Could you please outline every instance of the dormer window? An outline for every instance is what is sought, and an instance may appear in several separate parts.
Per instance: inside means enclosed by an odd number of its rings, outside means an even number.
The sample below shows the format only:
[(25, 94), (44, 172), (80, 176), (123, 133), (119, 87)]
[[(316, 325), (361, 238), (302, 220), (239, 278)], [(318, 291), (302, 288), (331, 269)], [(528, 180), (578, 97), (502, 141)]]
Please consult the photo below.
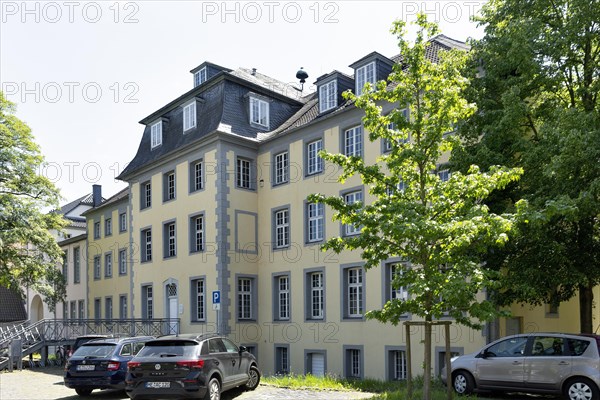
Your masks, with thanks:
[(269, 126), (269, 104), (265, 101), (251, 96), (250, 101), (250, 123), (266, 127), (267, 129)]
[(333, 80), (319, 87), (319, 109), (321, 113), (329, 110), (337, 106), (337, 81)]
[(364, 87), (366, 83), (371, 83), (371, 85), (374, 85), (376, 81), (375, 68), (375, 62), (372, 62), (357, 69), (355, 75), (356, 84), (356, 88), (355, 92), (357, 96), (362, 94)]
[(191, 129), (196, 127), (196, 101), (188, 104), (184, 106), (183, 111), (183, 131), (185, 132)]
[(162, 120), (151, 125), (151, 149), (153, 149), (161, 145), (162, 143)]
[(196, 87), (203, 83), (207, 80), (207, 71), (206, 67), (205, 67), (194, 73), (194, 87)]

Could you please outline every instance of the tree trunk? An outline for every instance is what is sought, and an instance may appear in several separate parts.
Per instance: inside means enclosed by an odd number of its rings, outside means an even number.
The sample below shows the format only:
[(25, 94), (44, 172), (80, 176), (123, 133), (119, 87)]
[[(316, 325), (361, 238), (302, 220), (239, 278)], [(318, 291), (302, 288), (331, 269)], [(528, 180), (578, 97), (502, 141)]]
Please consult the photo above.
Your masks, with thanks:
[(432, 329), (431, 321), (426, 320), (425, 325), (425, 332), (424, 355), (424, 359), (423, 394), (423, 400), (431, 400), (431, 351)]
[(589, 285), (579, 285), (579, 295), (580, 317), (580, 329), (581, 333), (593, 333), (592, 313), (593, 313), (593, 289), (592, 285), (588, 284)]

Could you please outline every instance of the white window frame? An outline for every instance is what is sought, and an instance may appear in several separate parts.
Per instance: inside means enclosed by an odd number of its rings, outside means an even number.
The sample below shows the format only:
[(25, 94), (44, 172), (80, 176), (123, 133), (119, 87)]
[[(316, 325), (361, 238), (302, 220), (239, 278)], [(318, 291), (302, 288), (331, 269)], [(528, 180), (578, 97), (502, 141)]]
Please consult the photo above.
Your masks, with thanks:
[(323, 84), (319, 86), (319, 108), (320, 114), (334, 108), (337, 106), (337, 80), (333, 80)]
[(175, 257), (177, 252), (176, 245), (176, 228), (175, 221), (171, 223), (167, 223), (165, 229), (167, 238), (166, 249), (167, 251), (165, 256), (166, 258)]
[(95, 257), (94, 255), (94, 279), (100, 279), (101, 277), (101, 257), (100, 255), (96, 255)]
[(310, 311), (311, 319), (324, 319), (324, 273), (320, 271), (318, 272), (314, 272), (310, 274)]
[(269, 104), (267, 101), (254, 97), (250, 97), (249, 110), (250, 119), (250, 123), (269, 128)]
[(165, 191), (165, 199), (163, 200), (167, 201), (174, 200), (176, 197), (176, 182), (175, 171), (172, 171), (165, 174), (165, 182), (166, 186)]
[(112, 296), (108, 296), (110, 297), (105, 297), (105, 318), (108, 319), (113, 319), (113, 307)]
[(324, 168), (324, 160), (318, 155), (319, 151), (323, 150), (323, 139), (318, 139), (307, 143), (307, 174), (310, 175), (316, 174), (322, 172)]
[(252, 163), (250, 160), (240, 157), (238, 157), (236, 163), (236, 184), (238, 188), (247, 189), (251, 189), (251, 179), (252, 171), (251, 173)]
[(196, 100), (190, 103), (183, 106), (183, 132), (185, 132), (196, 127)]
[(143, 206), (145, 206), (141, 209), (145, 209), (151, 207), (152, 203), (152, 188), (151, 183), (152, 182), (148, 181), (142, 184), (143, 186)]
[[(353, 204), (360, 201), (361, 203), (363, 200), (363, 195), (361, 190), (357, 190), (359, 191), (354, 191), (344, 194), (344, 201), (348, 204)], [(360, 234), (361, 228), (360, 226), (356, 226), (351, 224), (345, 224), (344, 227), (344, 234), (347, 236), (353, 235)]]
[(195, 313), (194, 317), (194, 321), (204, 321), (206, 318), (206, 313), (205, 309), (206, 303), (206, 290), (205, 283), (204, 279), (197, 279), (193, 281), (193, 294)]
[(119, 274), (122, 275), (126, 275), (127, 273), (127, 253), (126, 249), (120, 249), (119, 252)]
[(252, 291), (252, 278), (238, 278), (238, 320), (251, 320), (253, 316)]
[(357, 69), (355, 74), (356, 82), (356, 90), (355, 92), (357, 96), (361, 95), (363, 92), (364, 86), (367, 82), (373, 85), (376, 83), (376, 73), (375, 60)]
[(127, 214), (125, 213), (120, 213), (119, 216), (119, 232), (123, 232), (127, 231)]
[(94, 221), (94, 239), (99, 239), (101, 234), (101, 228), (100, 221), (96, 221), (95, 223)]
[(347, 268), (347, 295), (348, 317), (353, 318), (359, 318), (363, 317), (364, 310), (363, 309), (363, 299), (364, 295), (363, 288), (364, 273), (362, 267)]
[(278, 277), (277, 281), (278, 289), (278, 300), (277, 298), (278, 306), (278, 320), (290, 320), (290, 280), (288, 275)]
[(112, 253), (108, 253), (104, 255), (105, 265), (105, 278), (109, 278), (112, 277)]
[(146, 314), (146, 319), (153, 319), (153, 287), (152, 285), (148, 285), (144, 287), (145, 289)]
[(109, 236), (112, 235), (112, 218), (105, 218), (105, 236)]
[(203, 161), (201, 160), (197, 160), (199, 161), (194, 162), (192, 166), (193, 175), (192, 190), (192, 191), (196, 191), (204, 189), (203, 188)]
[(191, 222), (193, 225), (192, 231), (193, 235), (192, 240), (192, 252), (200, 252), (204, 250), (204, 215), (198, 215), (191, 218)]
[(289, 210), (290, 209), (286, 208), (275, 211), (274, 215), (275, 229), (275, 247), (276, 249), (289, 247), (290, 243), (290, 215)]
[(394, 380), (407, 380), (407, 366), (406, 351), (402, 350), (395, 350), (391, 352), (392, 354), (392, 365), (393, 367), (392, 376)]
[(162, 143), (162, 120), (151, 125), (151, 149), (153, 149), (161, 145)]
[(307, 227), (308, 231), (307, 240), (309, 242), (318, 242), (324, 239), (324, 203), (307, 203)]
[(361, 378), (361, 357), (359, 349), (348, 349), (349, 363), (349, 375), (354, 378), (356, 377)]
[(127, 295), (120, 295), (119, 298), (119, 316), (122, 320), (127, 318)]
[(194, 87), (196, 87), (200, 85), (206, 81), (207, 79), (207, 69), (208, 68), (204, 67), (203, 68), (195, 72), (193, 76), (194, 83)]
[(143, 246), (144, 256), (142, 260), (142, 262), (148, 262), (152, 261), (152, 230), (150, 229), (146, 229), (142, 231), (143, 235)]
[(289, 152), (285, 151), (275, 155), (274, 168), (275, 175), (274, 184), (277, 185), (289, 182)]
[(437, 174), (439, 178), (442, 182), (446, 182), (450, 179), (451, 175), (450, 170), (446, 168), (437, 171)]
[(363, 134), (363, 130), (361, 125), (359, 125), (348, 129), (344, 131), (344, 141), (343, 146), (344, 150), (344, 154), (349, 157), (352, 156), (362, 157), (363, 151), (363, 144), (362, 140)]
[(81, 280), (81, 269), (80, 254), (81, 252), (80, 247), (75, 247), (73, 251), (73, 260), (74, 266), (73, 275), (73, 283), (75, 284), (79, 284)]

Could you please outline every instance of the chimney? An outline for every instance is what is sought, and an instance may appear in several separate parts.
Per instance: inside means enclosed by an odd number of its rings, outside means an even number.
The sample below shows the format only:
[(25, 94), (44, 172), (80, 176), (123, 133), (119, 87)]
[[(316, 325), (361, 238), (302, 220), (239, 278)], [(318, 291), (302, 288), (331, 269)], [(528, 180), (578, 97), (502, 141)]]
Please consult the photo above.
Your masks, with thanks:
[(93, 207), (97, 207), (101, 204), (102, 200), (102, 186), (100, 185), (94, 184), (93, 187), (93, 194), (92, 192), (93, 200)]
[(252, 72), (251, 75), (255, 76), (257, 69), (256, 68), (252, 68)]

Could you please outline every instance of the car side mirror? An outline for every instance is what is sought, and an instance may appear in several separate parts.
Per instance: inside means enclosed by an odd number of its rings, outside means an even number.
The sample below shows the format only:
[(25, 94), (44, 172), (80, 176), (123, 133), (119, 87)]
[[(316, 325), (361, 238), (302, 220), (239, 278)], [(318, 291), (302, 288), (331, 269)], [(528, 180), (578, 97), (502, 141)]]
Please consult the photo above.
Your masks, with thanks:
[(245, 346), (239, 346), (239, 351), (240, 353), (247, 352), (247, 347)]
[(491, 358), (496, 356), (497, 355), (492, 352), (486, 350), (482, 352), (482, 356), (484, 359), (487, 358)]

